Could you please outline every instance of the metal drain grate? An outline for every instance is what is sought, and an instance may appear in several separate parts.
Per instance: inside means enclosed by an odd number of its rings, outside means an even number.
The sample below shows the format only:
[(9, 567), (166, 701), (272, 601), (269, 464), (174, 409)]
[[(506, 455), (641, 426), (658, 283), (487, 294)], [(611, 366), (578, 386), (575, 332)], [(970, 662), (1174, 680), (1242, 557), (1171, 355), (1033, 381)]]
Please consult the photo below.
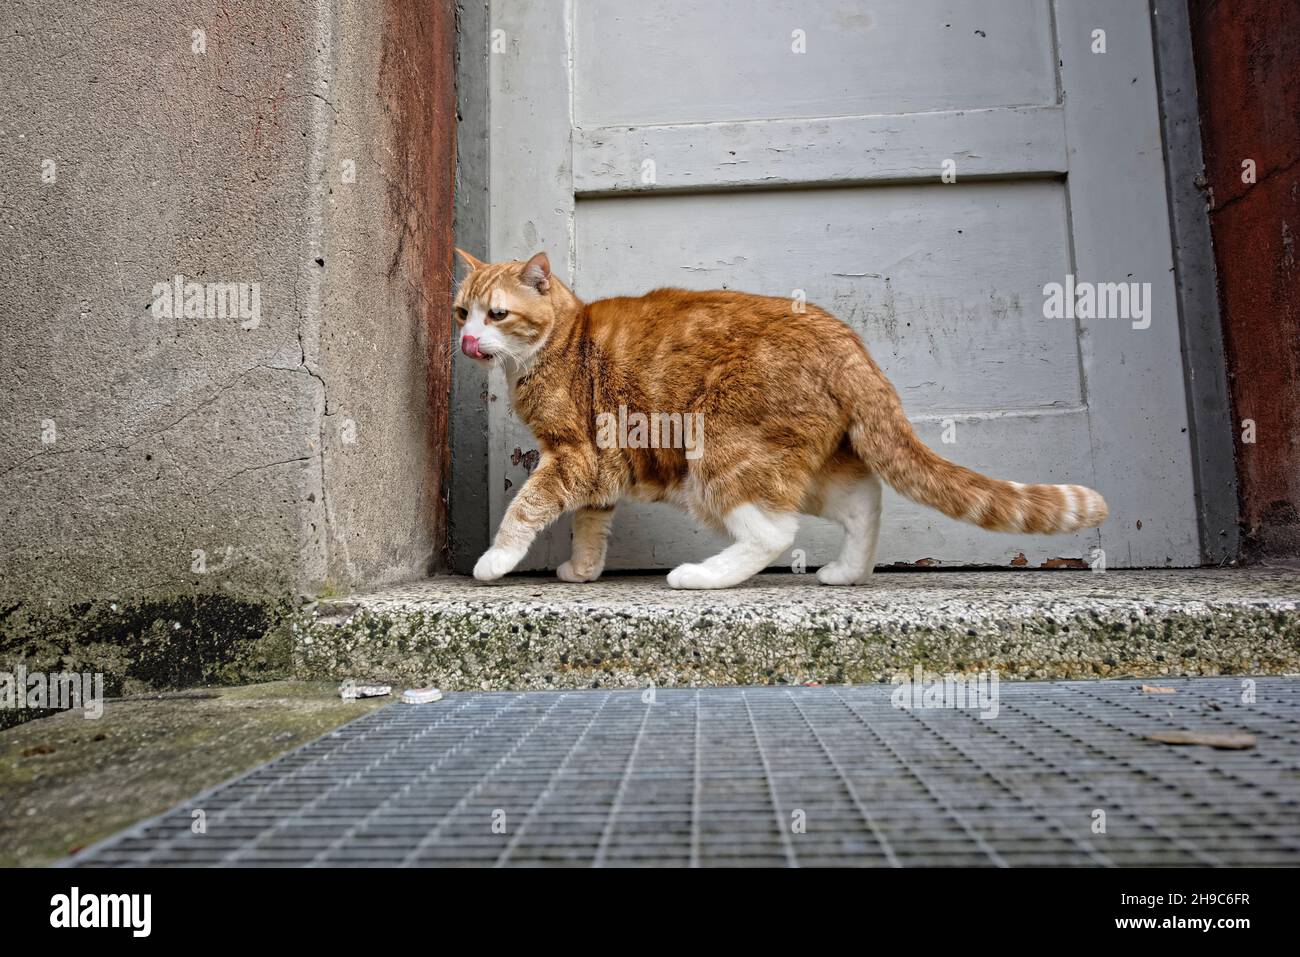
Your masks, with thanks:
[[(985, 720), (975, 710), (899, 709), (891, 705), (892, 686), (656, 690), (652, 704), (637, 690), (455, 694), (436, 704), (384, 708), (72, 858), (72, 865), (433, 865), (450, 864), (877, 865), (1265, 865), (1300, 864), (1300, 681), (1254, 678), (1255, 702), (1243, 703), (1243, 678), (1161, 680), (1176, 694), (1143, 694), (1136, 681), (1000, 684), (998, 716)], [(1162, 730), (1247, 731), (1257, 735), (1257, 747), (1237, 752), (1155, 744), (1144, 736)], [(205, 834), (191, 829), (197, 810), (204, 812)]]

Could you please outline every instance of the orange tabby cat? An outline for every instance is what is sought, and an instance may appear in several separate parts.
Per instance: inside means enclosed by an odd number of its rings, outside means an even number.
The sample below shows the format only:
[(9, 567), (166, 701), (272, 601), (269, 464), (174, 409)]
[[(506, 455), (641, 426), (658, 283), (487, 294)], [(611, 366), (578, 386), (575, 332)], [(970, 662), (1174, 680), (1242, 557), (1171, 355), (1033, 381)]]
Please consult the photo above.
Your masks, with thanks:
[[(699, 564), (682, 564), (668, 574), (668, 585), (680, 588), (721, 588), (736, 585), (770, 565), (793, 543), (799, 513), (831, 518), (846, 530), (840, 557), (816, 573), (821, 583), (841, 585), (861, 584), (873, 571), (881, 508), (881, 480), (919, 502), (989, 530), (1043, 533), (1070, 532), (1099, 525), (1108, 513), (1101, 494), (1077, 485), (1030, 485), (994, 480), (947, 461), (919, 442), (895, 392), (852, 329), (811, 303), (798, 312), (790, 300), (735, 292), (670, 289), (585, 303), (552, 274), (544, 252), (525, 261), (486, 264), (457, 249), (471, 269), (454, 302), (463, 352), (478, 362), (503, 362), (516, 411), (540, 442), (541, 462), (510, 503), (492, 546), (475, 565), (474, 577), (489, 582), (515, 569), (538, 533), (567, 511), (574, 511), (572, 557), (556, 570), (563, 581), (590, 582), (602, 574), (613, 507), (623, 497), (676, 503), (733, 538), (735, 543)], [(625, 430), (627, 421), (662, 420), (668, 440), (646, 442), (644, 432)], [(693, 446), (682, 439), (682, 420), (702, 426)]]

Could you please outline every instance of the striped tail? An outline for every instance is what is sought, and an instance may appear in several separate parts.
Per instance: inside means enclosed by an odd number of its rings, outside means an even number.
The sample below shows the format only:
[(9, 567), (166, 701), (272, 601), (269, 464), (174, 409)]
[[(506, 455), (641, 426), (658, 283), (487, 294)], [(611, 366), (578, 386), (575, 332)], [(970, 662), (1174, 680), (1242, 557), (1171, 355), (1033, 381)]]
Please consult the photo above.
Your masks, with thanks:
[(992, 479), (946, 460), (921, 442), (899, 409), (891, 423), (856, 421), (850, 429), (850, 441), (863, 461), (901, 494), (950, 516), (993, 531), (1054, 534), (1099, 526), (1109, 514), (1103, 497), (1094, 490), (1078, 485), (1023, 484)]

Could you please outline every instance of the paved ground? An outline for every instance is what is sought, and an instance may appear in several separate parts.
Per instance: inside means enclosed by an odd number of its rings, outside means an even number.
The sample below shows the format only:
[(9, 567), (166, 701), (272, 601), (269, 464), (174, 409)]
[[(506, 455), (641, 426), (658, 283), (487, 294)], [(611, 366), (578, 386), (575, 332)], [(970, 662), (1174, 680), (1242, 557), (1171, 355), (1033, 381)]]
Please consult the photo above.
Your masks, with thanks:
[(0, 731), (0, 866), (44, 865), (148, 816), (159, 813), (201, 789), (216, 784), (302, 744), (376, 707), (376, 702), (341, 701), (335, 685), (289, 682), (275, 682), (247, 687), (199, 689), (184, 692), (109, 700), (100, 719), (87, 721), (80, 712), (66, 712)]
[[(1132, 681), (985, 684), (973, 688), (965, 707), (937, 707), (923, 684), (902, 691), (886, 686), (454, 694), (432, 705), (385, 707), (75, 858), (82, 865), (528, 864), (803, 865), (1300, 865), (1300, 679), (1203, 678), (1144, 686)], [(1233, 750), (1152, 740), (1170, 734), (1235, 746)]]
[(866, 586), (850, 589), (819, 586), (811, 575), (763, 575), (731, 591), (685, 592), (668, 589), (660, 575), (616, 578), (580, 586), (549, 578), (513, 576), (491, 586), (456, 577), (438, 578), (318, 607), (321, 616), (294, 647), (297, 674), (311, 679), (376, 679), (461, 690), (799, 683), (810, 680), (826, 683), (886, 681), (918, 662), (936, 671), (994, 668), (1006, 677), (1063, 679), (1100, 677), (1283, 673), (1300, 672), (1300, 572), (1283, 568), (1136, 571), (1028, 571), (883, 573)]

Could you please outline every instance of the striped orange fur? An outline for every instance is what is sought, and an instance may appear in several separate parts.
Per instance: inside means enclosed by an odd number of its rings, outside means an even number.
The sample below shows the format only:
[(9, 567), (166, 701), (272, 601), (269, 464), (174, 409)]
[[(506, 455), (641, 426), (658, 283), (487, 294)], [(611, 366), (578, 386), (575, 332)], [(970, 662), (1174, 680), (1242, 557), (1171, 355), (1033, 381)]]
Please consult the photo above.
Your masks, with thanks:
[[(514, 408), (538, 439), (542, 460), (508, 507), (495, 541), (474, 571), (484, 581), (500, 577), (517, 565), (538, 533), (565, 512), (576, 512), (573, 557), (557, 571), (565, 580), (590, 581), (602, 572), (612, 509), (621, 498), (671, 502), (687, 508), (698, 520), (731, 533), (737, 543), (716, 557), (674, 570), (668, 583), (682, 587), (726, 587), (761, 569), (791, 544), (796, 514), (824, 515), (840, 522), (848, 532), (841, 559), (818, 574), (828, 584), (852, 584), (870, 576), (879, 524), (879, 479), (921, 504), (989, 530), (1040, 533), (1070, 532), (1100, 525), (1108, 511), (1101, 494), (1078, 485), (1028, 485), (992, 479), (945, 460), (918, 440), (894, 390), (853, 330), (818, 306), (740, 292), (658, 289), (644, 295), (583, 302), (553, 276), (544, 253), (524, 262), (485, 264), (458, 250), (471, 268), (456, 296), (456, 318), (462, 329), (462, 351), (480, 362), (500, 362), (511, 383)], [(649, 414), (699, 415), (704, 428), (700, 455), (691, 458), (683, 448), (605, 447), (599, 440), (598, 423), (621, 408)]]

